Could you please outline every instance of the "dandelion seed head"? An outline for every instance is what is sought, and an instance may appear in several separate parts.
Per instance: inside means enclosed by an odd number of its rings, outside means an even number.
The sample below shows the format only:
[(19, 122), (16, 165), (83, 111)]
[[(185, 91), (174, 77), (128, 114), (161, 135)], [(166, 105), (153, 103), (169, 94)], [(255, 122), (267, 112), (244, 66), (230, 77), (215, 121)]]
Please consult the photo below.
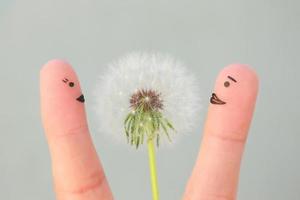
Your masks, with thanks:
[(176, 141), (179, 135), (187, 133), (193, 133), (200, 119), (200, 110), (201, 106), (199, 86), (192, 72), (188, 71), (186, 67), (180, 62), (167, 55), (159, 54), (135, 53), (130, 53), (116, 61), (111, 63), (106, 70), (102, 72), (96, 84), (95, 95), (95, 106), (96, 112), (99, 118), (99, 132), (114, 136), (117, 141), (122, 143), (126, 143), (126, 137), (124, 131), (124, 120), (128, 113), (134, 114), (138, 106), (142, 104), (145, 106), (145, 109), (155, 109), (161, 112), (163, 116), (173, 124), (176, 131), (176, 135), (173, 134), (172, 141)]
[(160, 93), (150, 89), (148, 90), (142, 89), (140, 90), (139, 90), (132, 95), (130, 99), (130, 107), (134, 109), (135, 110), (141, 107), (143, 107), (143, 110), (146, 111), (155, 111), (162, 110), (163, 108), (163, 103), (161, 99), (158, 97), (160, 97)]

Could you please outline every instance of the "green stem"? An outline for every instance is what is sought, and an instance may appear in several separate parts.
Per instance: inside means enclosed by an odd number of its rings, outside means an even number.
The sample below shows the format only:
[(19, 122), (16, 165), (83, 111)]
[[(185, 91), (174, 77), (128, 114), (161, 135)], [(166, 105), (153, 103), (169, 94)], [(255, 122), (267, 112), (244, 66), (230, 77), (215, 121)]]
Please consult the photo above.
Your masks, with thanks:
[(150, 170), (151, 181), (152, 191), (153, 200), (159, 200), (158, 182), (157, 179), (156, 161), (155, 156), (155, 149), (154, 144), (152, 139), (148, 139), (147, 145), (148, 145), (149, 164)]

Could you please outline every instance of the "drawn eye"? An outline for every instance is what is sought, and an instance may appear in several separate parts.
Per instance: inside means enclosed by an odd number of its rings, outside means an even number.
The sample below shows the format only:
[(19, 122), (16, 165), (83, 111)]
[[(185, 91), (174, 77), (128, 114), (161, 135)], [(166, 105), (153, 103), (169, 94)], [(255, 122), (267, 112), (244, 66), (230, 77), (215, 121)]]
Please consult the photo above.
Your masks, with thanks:
[(230, 85), (231, 84), (227, 81), (225, 81), (224, 84), (225, 87), (229, 87)]
[(75, 83), (74, 85), (74, 82), (69, 82), (69, 86), (72, 87), (74, 87)]

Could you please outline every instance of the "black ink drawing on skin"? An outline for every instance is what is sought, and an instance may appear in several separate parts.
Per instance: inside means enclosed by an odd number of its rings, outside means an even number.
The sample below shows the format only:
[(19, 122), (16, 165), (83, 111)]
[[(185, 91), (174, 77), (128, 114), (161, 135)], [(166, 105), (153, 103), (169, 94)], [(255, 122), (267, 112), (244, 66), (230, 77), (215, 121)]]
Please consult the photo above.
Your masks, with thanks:
[[(66, 78), (65, 77), (62, 81), (67, 84), (68, 83), (69, 87), (74, 87), (75, 85), (75, 83), (73, 82), (69, 82), (70, 81)], [(76, 99), (76, 100), (82, 103), (86, 102), (85, 101), (84, 95), (82, 94), (77, 98)]]
[(76, 100), (82, 103), (86, 102), (85, 101), (84, 96), (82, 93)]
[(227, 81), (225, 81), (224, 84), (225, 87), (229, 87), (230, 85), (231, 84)]
[(210, 98), (210, 102), (213, 104), (222, 105), (227, 103), (219, 99), (215, 93), (212, 93), (212, 97)]
[(74, 85), (74, 82), (70, 82), (69, 85), (70, 87), (74, 87), (75, 83)]
[(237, 82), (235, 79), (230, 76), (227, 76), (229, 79), (235, 82)]
[(69, 83), (70, 88), (71, 87), (74, 87), (75, 84), (73, 83), (75, 82), (69, 82), (70, 81), (66, 78), (65, 77), (62, 81), (65, 83), (67, 83), (68, 81)]
[[(223, 105), (227, 103), (218, 98), (218, 96), (214, 93), (212, 93), (212, 98), (211, 96), (210, 101), (212, 104)], [(230, 82), (229, 81), (225, 81), (224, 83), (224, 87), (226, 87), (226, 88), (230, 86)], [(227, 78), (236, 83), (237, 82), (233, 77), (229, 76), (227, 76)]]

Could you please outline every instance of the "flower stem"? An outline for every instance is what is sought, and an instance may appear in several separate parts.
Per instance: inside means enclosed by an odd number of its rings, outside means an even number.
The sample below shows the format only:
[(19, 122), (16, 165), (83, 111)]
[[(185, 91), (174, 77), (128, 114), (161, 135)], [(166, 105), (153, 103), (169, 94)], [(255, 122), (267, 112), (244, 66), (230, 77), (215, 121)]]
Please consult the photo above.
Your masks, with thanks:
[(153, 200), (159, 200), (158, 182), (157, 179), (156, 161), (155, 156), (155, 149), (154, 144), (152, 139), (148, 139), (147, 145), (148, 145), (149, 164), (150, 170), (151, 182), (152, 190), (152, 194)]

